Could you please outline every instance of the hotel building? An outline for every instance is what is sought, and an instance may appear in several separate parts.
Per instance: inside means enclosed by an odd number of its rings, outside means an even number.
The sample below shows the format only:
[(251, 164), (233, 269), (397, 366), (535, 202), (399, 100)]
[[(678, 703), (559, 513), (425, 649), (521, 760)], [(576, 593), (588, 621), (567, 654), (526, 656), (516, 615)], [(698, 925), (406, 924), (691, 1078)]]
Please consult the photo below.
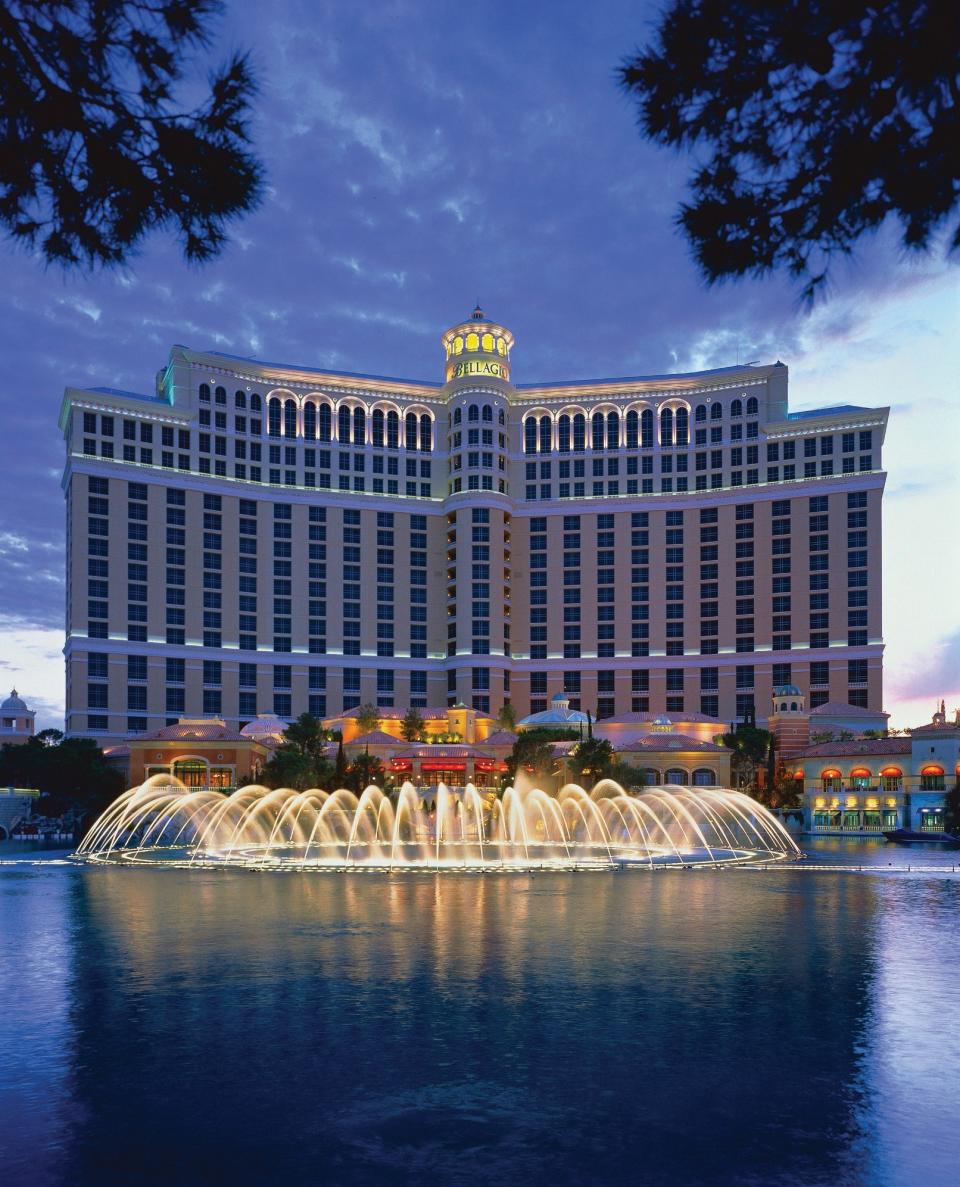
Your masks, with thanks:
[(537, 384), (511, 382), (512, 333), (477, 311), (442, 335), (443, 382), (419, 382), (259, 362), (176, 346), (149, 396), (104, 388), (66, 390), (60, 421), (66, 444), (67, 567), (66, 730), (108, 742), (197, 716), (217, 716), (236, 729), (263, 713), (332, 717), (368, 701), (384, 708), (466, 706), (490, 714), (510, 700), (518, 717), (543, 711), (558, 692), (603, 719), (632, 713), (701, 714), (731, 723), (769, 705), (774, 686), (801, 688), (811, 708), (830, 701), (881, 709), (881, 453), (888, 410), (848, 406), (790, 413), (786, 365), (747, 365), (689, 374)]

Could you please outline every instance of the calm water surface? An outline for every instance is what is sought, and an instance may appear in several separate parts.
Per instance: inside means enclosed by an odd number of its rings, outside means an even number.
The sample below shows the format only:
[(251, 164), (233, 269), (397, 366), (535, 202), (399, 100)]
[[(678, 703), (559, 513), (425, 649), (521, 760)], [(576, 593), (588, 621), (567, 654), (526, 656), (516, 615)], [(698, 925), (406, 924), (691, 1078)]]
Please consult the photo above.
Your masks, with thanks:
[[(299, 875), (80, 868), (0, 845), (0, 1181), (6, 1185), (551, 1183), (921, 1185), (956, 1184), (955, 1134), (960, 1092), (960, 877), (932, 870), (958, 856), (825, 839), (815, 844), (816, 860), (882, 867), (872, 873), (801, 870), (504, 876)], [(889, 861), (915, 866), (912, 873), (885, 870)]]

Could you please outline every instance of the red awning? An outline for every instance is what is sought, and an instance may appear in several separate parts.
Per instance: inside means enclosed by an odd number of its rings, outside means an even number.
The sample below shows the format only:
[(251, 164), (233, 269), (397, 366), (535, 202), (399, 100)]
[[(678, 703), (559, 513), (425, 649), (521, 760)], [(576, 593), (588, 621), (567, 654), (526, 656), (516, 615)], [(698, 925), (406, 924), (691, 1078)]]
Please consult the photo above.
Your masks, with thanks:
[(421, 770), (425, 772), (428, 771), (466, 771), (466, 763), (462, 761), (448, 760), (441, 760), (439, 761), (425, 761), (421, 763)]

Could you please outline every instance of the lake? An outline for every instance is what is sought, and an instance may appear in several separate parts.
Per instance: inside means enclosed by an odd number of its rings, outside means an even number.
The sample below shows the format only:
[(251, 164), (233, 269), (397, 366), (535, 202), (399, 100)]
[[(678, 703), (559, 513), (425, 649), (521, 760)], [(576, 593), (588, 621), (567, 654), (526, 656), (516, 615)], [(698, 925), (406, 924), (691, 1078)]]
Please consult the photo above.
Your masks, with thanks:
[(960, 874), (941, 871), (960, 854), (825, 838), (803, 843), (813, 860), (873, 871), (796, 869), (507, 875), (285, 874), (78, 867), (26, 846), (0, 845), (0, 1181), (7, 1185), (571, 1183), (936, 1186), (956, 1182), (955, 1136), (960, 1087)]

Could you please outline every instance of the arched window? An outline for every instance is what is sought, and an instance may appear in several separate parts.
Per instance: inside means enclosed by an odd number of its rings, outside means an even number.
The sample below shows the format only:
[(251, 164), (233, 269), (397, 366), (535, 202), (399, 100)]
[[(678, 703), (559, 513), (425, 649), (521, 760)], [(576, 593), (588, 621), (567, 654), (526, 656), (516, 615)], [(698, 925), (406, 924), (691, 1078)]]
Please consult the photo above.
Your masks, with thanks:
[(309, 401), (304, 405), (303, 414), (304, 438), (307, 440), (315, 440), (316, 436), (316, 405)]
[(628, 448), (637, 448), (639, 441), (639, 417), (636, 410), (630, 410), (626, 416), (626, 444)]
[(418, 425), (417, 414), (410, 412), (406, 415), (405, 422), (405, 446), (407, 450), (416, 451), (417, 447)]
[(662, 782), (661, 774), (658, 769), (650, 768), (644, 768), (643, 773), (644, 783), (648, 786), (659, 786)]
[(558, 448), (560, 452), (565, 453), (570, 451), (571, 439), (571, 427), (570, 416), (567, 414), (563, 414), (559, 417), (558, 424)]
[(822, 788), (824, 792), (828, 793), (840, 790), (842, 781), (840, 770), (832, 768), (827, 768), (822, 771), (821, 776)]
[(735, 399), (731, 404), (731, 417), (740, 417), (743, 413), (742, 403), (740, 399)]
[(475, 422), (479, 421), (479, 406), (475, 404), (471, 404), (468, 408), (468, 422)]
[(689, 444), (688, 421), (688, 413), (686, 408), (681, 407), (676, 409), (675, 420), (676, 445), (680, 446), (685, 446)]
[(660, 414), (660, 444), (663, 446), (668, 446), (673, 444), (673, 411), (669, 408), (663, 408)]
[(708, 768), (696, 768), (693, 773), (693, 785), (698, 786), (712, 786), (716, 784), (716, 779), (714, 771)]
[(492, 407), (489, 405), (484, 405), (482, 409), (482, 421), (492, 423), (493, 416), (492, 415)]
[(425, 413), (420, 415), (420, 450), (423, 452), (431, 452), (432, 448), (432, 422), (431, 417)]
[(261, 412), (261, 399), (258, 393), (251, 393), (250, 398), (250, 411)]
[(374, 409), (372, 416), (371, 433), (372, 431), (372, 444), (375, 446), (383, 446), (384, 442), (384, 413), (382, 409)]
[(351, 419), (349, 407), (341, 406), (338, 412), (338, 441), (342, 444), (348, 444), (350, 441), (350, 431)]
[(319, 440), (330, 442), (332, 434), (332, 407), (327, 403), (323, 403), (319, 405), (318, 418), (318, 432)]
[(705, 422), (707, 418), (707, 409), (705, 405), (699, 405), (695, 411), (695, 422), (700, 423)]
[(945, 789), (945, 776), (944, 769), (940, 766), (936, 764), (928, 764), (922, 768), (920, 777), (921, 781), (920, 791), (937, 791)]
[(506, 421), (504, 409), (500, 408), (498, 415), (498, 423), (501, 425), (505, 425)]
[(235, 407), (239, 409), (246, 409), (246, 392), (238, 389), (235, 393)]
[(458, 426), (461, 422), (462, 418), (462, 409), (458, 407), (455, 409), (453, 417), (453, 424)]
[(573, 450), (580, 453), (586, 449), (586, 420), (585, 415), (581, 413), (576, 413), (573, 419)]
[(529, 416), (524, 423), (524, 450), (527, 454), (536, 452), (537, 436), (537, 422), (535, 416)]
[(619, 448), (619, 414), (615, 411), (611, 411), (607, 414), (606, 423), (606, 446), (608, 450), (615, 450)]
[(718, 402), (711, 403), (711, 410), (710, 412), (711, 420), (718, 420), (722, 419), (723, 411), (722, 405)]
[(591, 442), (593, 450), (602, 450), (604, 447), (604, 416), (602, 412), (596, 411), (592, 417), (592, 437)]
[(399, 448), (399, 414), (394, 410), (388, 410), (386, 421), (387, 441), (387, 447), (394, 449)]
[(678, 768), (674, 768), (666, 771), (665, 782), (668, 784), (673, 784), (686, 785), (688, 782), (688, 776), (686, 771)]
[(221, 386), (217, 386), (214, 393), (215, 403), (225, 405), (226, 403), (226, 392), (225, 388)]
[(209, 384), (204, 383), (199, 385), (199, 399), (203, 402), (209, 402), (211, 395)]
[(652, 409), (644, 409), (641, 414), (640, 420), (641, 436), (641, 448), (652, 448), (654, 443), (654, 419)]
[(364, 407), (359, 406), (354, 408), (353, 417), (353, 435), (354, 443), (360, 445), (365, 444), (365, 438), (366, 416)]
[(541, 453), (550, 453), (552, 449), (552, 426), (550, 417), (545, 415), (540, 418), (539, 425), (539, 449)]
[(270, 398), (268, 405), (268, 436), (279, 437), (281, 432), (281, 401), (276, 398)]
[(289, 438), (295, 438), (297, 434), (297, 410), (295, 400), (289, 399), (284, 402), (284, 435)]
[(758, 401), (756, 397), (751, 397), (747, 400), (746, 407), (746, 412), (748, 416), (754, 415), (758, 415)]

